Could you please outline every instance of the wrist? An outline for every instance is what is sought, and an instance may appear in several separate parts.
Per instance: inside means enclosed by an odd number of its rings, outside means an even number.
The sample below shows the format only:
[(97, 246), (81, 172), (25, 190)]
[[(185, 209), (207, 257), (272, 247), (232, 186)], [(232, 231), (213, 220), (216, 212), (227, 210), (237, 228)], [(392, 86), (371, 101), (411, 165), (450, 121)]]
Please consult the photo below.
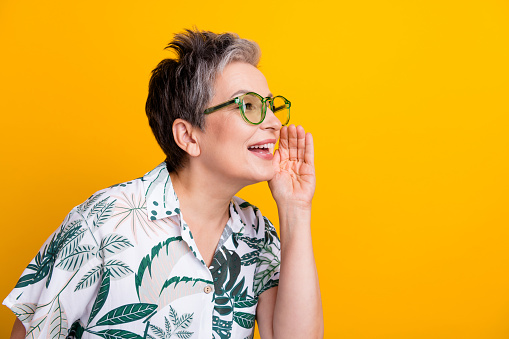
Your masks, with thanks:
[(288, 200), (286, 201), (280, 202), (276, 201), (278, 212), (303, 213), (307, 212), (311, 212), (312, 206), (312, 205), (311, 201), (304, 201)]

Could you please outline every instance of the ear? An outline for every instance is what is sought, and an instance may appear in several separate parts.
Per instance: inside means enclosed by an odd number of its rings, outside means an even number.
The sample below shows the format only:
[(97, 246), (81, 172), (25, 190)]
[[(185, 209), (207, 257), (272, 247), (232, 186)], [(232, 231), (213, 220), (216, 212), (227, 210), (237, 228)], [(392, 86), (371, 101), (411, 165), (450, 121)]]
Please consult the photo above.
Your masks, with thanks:
[(200, 149), (197, 137), (197, 127), (192, 126), (188, 121), (181, 119), (177, 119), (173, 122), (172, 129), (174, 140), (178, 146), (191, 156), (195, 157), (200, 155)]

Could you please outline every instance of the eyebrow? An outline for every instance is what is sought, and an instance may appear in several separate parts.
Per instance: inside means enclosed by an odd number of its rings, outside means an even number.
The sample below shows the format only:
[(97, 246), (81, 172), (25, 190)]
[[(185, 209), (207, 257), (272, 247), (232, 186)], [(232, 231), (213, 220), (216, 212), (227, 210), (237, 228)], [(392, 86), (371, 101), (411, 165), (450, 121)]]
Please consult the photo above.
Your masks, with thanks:
[[(232, 99), (240, 95), (245, 94), (249, 92), (253, 92), (254, 91), (244, 90), (240, 90), (238, 91), (233, 94), (232, 94), (230, 98)], [(273, 97), (273, 94), (269, 92), (268, 97)]]

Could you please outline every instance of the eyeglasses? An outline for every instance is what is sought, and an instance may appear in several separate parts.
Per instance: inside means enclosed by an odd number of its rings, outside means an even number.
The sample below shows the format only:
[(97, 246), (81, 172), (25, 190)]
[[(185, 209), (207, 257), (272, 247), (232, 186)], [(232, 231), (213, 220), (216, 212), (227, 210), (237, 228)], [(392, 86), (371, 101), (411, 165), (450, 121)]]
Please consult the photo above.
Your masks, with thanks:
[(258, 94), (253, 92), (249, 92), (231, 100), (205, 110), (203, 114), (209, 114), (232, 104), (237, 104), (240, 109), (241, 116), (248, 124), (258, 125), (262, 123), (266, 116), (267, 108), (269, 108), (280, 121), (283, 125), (287, 125), (290, 119), (290, 112), (291, 102), (282, 96), (266, 97), (265, 98)]

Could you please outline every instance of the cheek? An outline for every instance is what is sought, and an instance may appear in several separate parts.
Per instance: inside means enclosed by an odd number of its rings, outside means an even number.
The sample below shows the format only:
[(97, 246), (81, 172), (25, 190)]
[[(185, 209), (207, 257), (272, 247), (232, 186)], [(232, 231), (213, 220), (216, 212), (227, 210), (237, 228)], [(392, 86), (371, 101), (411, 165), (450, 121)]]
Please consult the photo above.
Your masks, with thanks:
[(212, 161), (222, 161), (231, 165), (247, 155), (248, 140), (252, 137), (253, 132), (245, 122), (239, 117), (232, 115), (226, 115), (222, 117), (218, 115), (216, 119), (209, 121), (205, 133), (206, 134), (205, 143), (203, 147), (204, 154), (208, 159), (209, 155)]

